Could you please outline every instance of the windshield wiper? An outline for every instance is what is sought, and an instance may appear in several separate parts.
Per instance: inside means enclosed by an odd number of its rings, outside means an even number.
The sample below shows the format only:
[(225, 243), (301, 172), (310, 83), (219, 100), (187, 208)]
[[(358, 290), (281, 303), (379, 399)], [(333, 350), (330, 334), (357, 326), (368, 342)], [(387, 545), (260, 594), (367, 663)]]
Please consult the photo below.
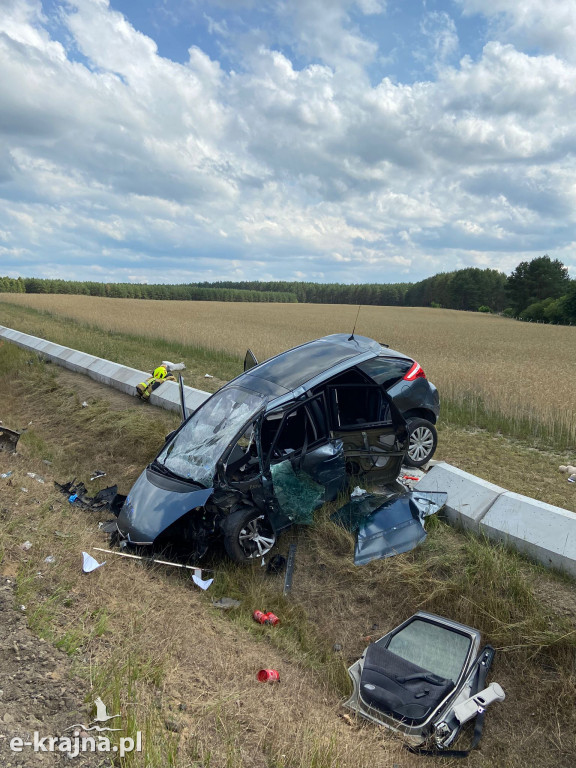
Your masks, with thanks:
[(164, 465), (160, 463), (156, 458), (149, 466), (149, 469), (163, 475), (176, 478), (182, 480), (187, 480), (174, 472)]

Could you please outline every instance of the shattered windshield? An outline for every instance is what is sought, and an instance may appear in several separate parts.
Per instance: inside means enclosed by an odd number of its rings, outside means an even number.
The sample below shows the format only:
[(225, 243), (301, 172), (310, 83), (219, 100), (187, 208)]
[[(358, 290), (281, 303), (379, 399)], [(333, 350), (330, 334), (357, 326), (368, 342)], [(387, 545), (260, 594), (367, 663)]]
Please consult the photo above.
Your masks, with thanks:
[(212, 485), (217, 463), (228, 445), (265, 404), (266, 400), (263, 396), (237, 388), (226, 388), (212, 397), (206, 404), (196, 411), (175, 438), (162, 451), (156, 460), (162, 465), (179, 476), (195, 481), (207, 487)]

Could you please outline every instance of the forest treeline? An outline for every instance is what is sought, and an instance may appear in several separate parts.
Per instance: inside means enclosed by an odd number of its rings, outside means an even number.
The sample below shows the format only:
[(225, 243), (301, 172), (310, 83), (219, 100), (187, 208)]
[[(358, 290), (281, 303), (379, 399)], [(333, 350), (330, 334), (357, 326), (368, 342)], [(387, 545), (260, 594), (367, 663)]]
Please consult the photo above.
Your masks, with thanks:
[(546, 255), (520, 264), (508, 275), (493, 269), (468, 268), (434, 275), (416, 283), (354, 284), (274, 281), (228, 281), (175, 284), (108, 283), (54, 279), (0, 277), (0, 292), (70, 294), (124, 298), (171, 300), (345, 304), (387, 306), (417, 306), (500, 313), (523, 320), (564, 324), (576, 324), (576, 280), (570, 280), (566, 266)]

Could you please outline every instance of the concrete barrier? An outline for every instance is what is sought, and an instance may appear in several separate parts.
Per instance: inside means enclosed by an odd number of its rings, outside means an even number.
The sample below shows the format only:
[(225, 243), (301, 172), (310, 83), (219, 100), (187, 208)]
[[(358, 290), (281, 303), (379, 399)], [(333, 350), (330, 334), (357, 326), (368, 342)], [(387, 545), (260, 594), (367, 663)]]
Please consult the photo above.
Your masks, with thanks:
[(552, 567), (570, 574), (576, 578), (576, 513), (508, 491), (500, 496), (485, 514), (480, 524), (480, 529), (490, 539), (500, 541), (511, 546), (548, 567)]
[[(136, 386), (149, 377), (150, 373), (116, 363), (33, 336), (8, 328), (0, 325), (0, 337), (70, 370), (87, 375), (95, 380), (133, 396), (137, 395)], [(180, 411), (179, 385), (175, 382), (165, 382), (150, 396), (150, 403), (169, 410)], [(194, 411), (209, 397), (210, 393), (184, 385), (185, 406), (189, 414)]]
[(507, 490), (457, 468), (445, 462), (440, 462), (430, 469), (425, 477), (417, 483), (417, 489), (424, 491), (442, 491), (448, 493), (448, 498), (445, 508), (445, 513), (451, 523), (468, 530), (479, 531), (479, 523), (497, 498)]
[(576, 577), (576, 513), (508, 491), (444, 462), (439, 462), (414, 486), (418, 490), (448, 492), (448, 497), (445, 509), (446, 516), (451, 523), (468, 530), (483, 534), (492, 540), (504, 543), (542, 564), (565, 572)]

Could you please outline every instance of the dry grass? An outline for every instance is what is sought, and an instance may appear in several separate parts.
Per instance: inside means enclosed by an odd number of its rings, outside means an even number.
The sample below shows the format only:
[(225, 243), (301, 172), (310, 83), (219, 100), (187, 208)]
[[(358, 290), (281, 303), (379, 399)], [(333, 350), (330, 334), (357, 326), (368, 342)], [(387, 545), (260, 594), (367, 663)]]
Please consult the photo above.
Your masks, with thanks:
[[(529, 324), (482, 314), (420, 308), (362, 307), (357, 326), (357, 332), (377, 339), (416, 358), (439, 389), (445, 407), (443, 417), (515, 433), (523, 437), (545, 437), (550, 442), (563, 446), (576, 444), (576, 422), (573, 404), (576, 399), (576, 386), (573, 372), (576, 366), (576, 329), (569, 327)], [(75, 296), (3, 294), (1, 300), (46, 311), (106, 330), (147, 336), (242, 356), (249, 346), (261, 360), (285, 349), (329, 333), (350, 332), (358, 309), (348, 305), (285, 305), (206, 302), (162, 302)]]

